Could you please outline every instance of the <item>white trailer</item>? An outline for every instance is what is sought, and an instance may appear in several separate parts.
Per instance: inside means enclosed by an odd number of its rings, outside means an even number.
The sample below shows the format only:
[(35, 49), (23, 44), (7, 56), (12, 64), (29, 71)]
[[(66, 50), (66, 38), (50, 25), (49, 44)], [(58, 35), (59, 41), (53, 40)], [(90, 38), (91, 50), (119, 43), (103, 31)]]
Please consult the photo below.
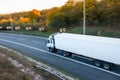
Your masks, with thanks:
[(85, 57), (90, 58), (93, 60), (95, 65), (101, 67), (101, 66), (106, 69), (109, 69), (113, 67), (113, 65), (120, 65), (120, 39), (118, 38), (112, 38), (104, 37), (94, 36), (86, 35), (82, 35), (67, 33), (55, 33), (57, 34), (52, 34), (48, 39), (47, 47), (49, 51), (54, 52), (58, 50), (60, 50), (62, 52), (64, 56), (69, 56), (74, 54)]

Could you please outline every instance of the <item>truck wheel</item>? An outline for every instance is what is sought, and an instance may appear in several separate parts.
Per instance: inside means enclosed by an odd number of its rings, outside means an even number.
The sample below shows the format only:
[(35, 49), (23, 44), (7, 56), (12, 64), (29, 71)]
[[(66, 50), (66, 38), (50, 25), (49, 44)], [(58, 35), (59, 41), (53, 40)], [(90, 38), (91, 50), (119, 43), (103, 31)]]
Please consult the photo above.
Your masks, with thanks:
[(109, 70), (113, 67), (113, 65), (109, 63), (104, 62), (102, 65), (104, 69)]
[(63, 52), (63, 51), (58, 49), (57, 52), (57, 53), (62, 54)]
[(97, 60), (95, 60), (94, 63), (95, 66), (100, 67), (101, 67), (101, 61)]
[(70, 53), (69, 53), (65, 51), (64, 52), (63, 50), (62, 55), (66, 57), (70, 56)]
[(66, 51), (63, 51), (62, 55), (63, 53), (63, 57), (64, 55), (66, 57), (71, 56), (71, 53)]
[(71, 54), (71, 57), (74, 58), (74, 54)]
[(67, 56), (66, 52), (63, 52), (63, 56), (67, 57), (65, 56)]
[(54, 52), (54, 49), (52, 48), (48, 48), (49, 52)]

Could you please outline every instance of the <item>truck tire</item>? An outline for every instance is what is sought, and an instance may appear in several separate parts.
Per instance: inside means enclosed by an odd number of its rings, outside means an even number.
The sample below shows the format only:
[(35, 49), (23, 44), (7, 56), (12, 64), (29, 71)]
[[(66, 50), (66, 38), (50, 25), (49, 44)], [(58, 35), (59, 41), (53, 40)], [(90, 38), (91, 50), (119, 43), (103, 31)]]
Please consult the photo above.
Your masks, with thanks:
[(74, 58), (74, 54), (71, 54), (71, 57)]
[(113, 68), (113, 64), (105, 62), (103, 62), (102, 66), (104, 69), (109, 70)]
[(52, 48), (48, 48), (49, 52), (54, 52), (54, 49)]
[(58, 49), (57, 51), (60, 55), (61, 53), (62, 55), (63, 51)]
[(101, 61), (97, 60), (95, 60), (94, 63), (95, 66), (100, 67), (101, 67), (102, 64)]
[(66, 57), (67, 56), (68, 56), (66, 52), (64, 50), (62, 54), (64, 54), (62, 55)]
[(62, 55), (63, 53), (63, 56), (68, 57), (69, 57), (73, 54), (69, 53), (71, 52), (63, 51)]

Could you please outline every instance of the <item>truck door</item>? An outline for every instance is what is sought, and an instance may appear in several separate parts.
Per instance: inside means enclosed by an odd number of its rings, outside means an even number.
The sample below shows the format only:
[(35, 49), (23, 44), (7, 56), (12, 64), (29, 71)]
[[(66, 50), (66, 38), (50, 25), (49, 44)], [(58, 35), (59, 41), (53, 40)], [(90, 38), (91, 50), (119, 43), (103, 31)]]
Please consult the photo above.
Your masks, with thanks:
[(50, 36), (47, 41), (47, 47), (50, 48), (54, 48), (55, 43), (54, 42), (54, 38), (51, 36)]

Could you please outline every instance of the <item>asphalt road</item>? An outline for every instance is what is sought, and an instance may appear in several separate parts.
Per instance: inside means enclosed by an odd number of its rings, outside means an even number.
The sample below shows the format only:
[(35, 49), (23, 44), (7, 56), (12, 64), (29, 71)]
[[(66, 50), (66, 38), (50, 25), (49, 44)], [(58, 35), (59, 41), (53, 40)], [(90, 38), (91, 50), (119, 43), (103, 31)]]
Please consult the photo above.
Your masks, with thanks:
[(117, 66), (114, 70), (110, 71), (105, 70), (100, 68), (98, 68), (92, 65), (92, 61), (91, 61), (78, 57), (71, 58), (67, 57), (63, 57), (62, 55), (48, 52), (46, 49), (45, 43), (46, 39), (44, 38), (37, 37), (33, 36), (22, 35), (10, 34), (4, 33), (0, 33), (0, 45), (3, 45), (7, 47), (11, 48), (20, 52), (31, 57), (33, 57), (37, 59), (47, 63), (51, 65), (55, 66), (68, 72), (76, 75), (77, 76), (81, 77), (84, 80), (120, 80), (120, 66)]

